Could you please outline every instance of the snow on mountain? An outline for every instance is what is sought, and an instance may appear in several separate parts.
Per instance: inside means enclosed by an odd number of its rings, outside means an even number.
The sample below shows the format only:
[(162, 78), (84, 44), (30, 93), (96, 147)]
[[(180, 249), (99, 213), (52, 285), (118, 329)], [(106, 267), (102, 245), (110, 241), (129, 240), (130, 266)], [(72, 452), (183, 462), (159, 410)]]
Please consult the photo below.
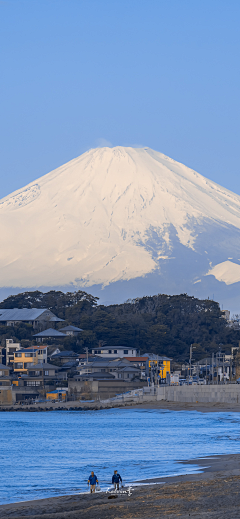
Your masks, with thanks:
[[(146, 148), (115, 147), (93, 149), (19, 190), (0, 200), (0, 227), (1, 239), (0, 262), (0, 286), (23, 289), (37, 287), (102, 287), (113, 287), (110, 298), (115, 297), (121, 282), (122, 298), (145, 293), (165, 291), (169, 293), (184, 291), (200, 294), (213, 286), (217, 290), (240, 281), (240, 197), (183, 165), (156, 151)], [(130, 288), (134, 287), (132, 295)]]

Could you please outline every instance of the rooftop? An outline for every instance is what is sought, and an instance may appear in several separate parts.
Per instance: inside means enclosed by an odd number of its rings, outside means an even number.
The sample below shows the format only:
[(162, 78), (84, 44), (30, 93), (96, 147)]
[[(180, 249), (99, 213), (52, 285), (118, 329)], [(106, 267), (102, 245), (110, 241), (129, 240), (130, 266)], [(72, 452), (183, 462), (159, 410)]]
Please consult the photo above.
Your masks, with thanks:
[(137, 350), (139, 349), (135, 347), (123, 346), (114, 346), (111, 345), (107, 346), (99, 346), (91, 348), (91, 350), (123, 350)]
[(0, 370), (6, 370), (10, 371), (10, 368), (7, 366), (0, 363)]
[(87, 373), (79, 375), (77, 375), (73, 378), (94, 378), (111, 379), (115, 379), (114, 375), (110, 374), (112, 373), (100, 372), (96, 372), (92, 373)]
[(48, 347), (48, 345), (34, 346), (36, 345), (29, 347), (23, 349), (28, 351), (31, 350), (40, 350), (47, 349)]
[(145, 356), (141, 357), (125, 357), (123, 358), (131, 362), (146, 362), (147, 358), (148, 357), (144, 357)]
[(64, 332), (65, 331), (69, 331), (78, 332), (83, 331), (83, 330), (77, 327), (71, 325), (67, 325), (69, 326), (66, 326), (60, 329), (60, 331)]
[(57, 370), (61, 369), (60, 368), (60, 367), (49, 363), (37, 363), (39, 364), (34, 364), (27, 369), (32, 371), (37, 370), (43, 369), (46, 370), (52, 369)]
[(168, 357), (164, 356), (157, 355), (152, 353), (147, 353), (143, 354), (143, 357), (148, 358), (150, 360), (157, 360), (162, 361), (164, 360), (171, 361), (172, 359)]
[(29, 309), (25, 308), (21, 309), (14, 308), (16, 309), (1, 309), (0, 307), (0, 321), (19, 321), (33, 321), (35, 320), (42, 315), (45, 311), (49, 311), (49, 314), (52, 315), (52, 312), (46, 308), (40, 309), (33, 308)]
[(51, 355), (51, 358), (60, 358), (69, 357), (73, 357), (77, 358), (78, 356), (79, 355), (72, 351), (61, 351), (60, 353), (54, 354)]
[(48, 329), (43, 331), (37, 334), (33, 335), (33, 337), (45, 338), (47, 337), (52, 338), (50, 337), (57, 338), (63, 338), (67, 337), (67, 335), (62, 333), (57, 330), (50, 328)]

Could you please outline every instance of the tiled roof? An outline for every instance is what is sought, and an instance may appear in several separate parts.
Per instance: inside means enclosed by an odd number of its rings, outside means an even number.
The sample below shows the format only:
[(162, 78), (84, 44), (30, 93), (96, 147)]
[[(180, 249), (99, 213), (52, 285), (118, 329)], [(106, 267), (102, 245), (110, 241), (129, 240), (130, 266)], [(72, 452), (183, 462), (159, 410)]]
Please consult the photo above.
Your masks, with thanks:
[(73, 331), (78, 332), (83, 331), (83, 330), (77, 327), (69, 325), (69, 326), (64, 327), (59, 330), (63, 332), (66, 331), (71, 331), (75, 332)]
[(43, 331), (37, 334), (33, 335), (33, 337), (46, 338), (46, 337), (61, 338), (67, 337), (67, 335), (62, 333), (57, 330), (50, 328), (48, 329)]
[(147, 358), (148, 357), (125, 357), (123, 358), (131, 362), (146, 362)]
[(9, 367), (0, 363), (0, 368), (1, 372), (3, 370), (8, 370), (9, 372), (10, 368)]
[(49, 363), (39, 363), (37, 364), (33, 364), (33, 365), (28, 367), (27, 369), (32, 371), (42, 369), (47, 370), (51, 369), (58, 370), (61, 368), (59, 367)]
[(48, 310), (50, 315), (52, 315), (52, 312), (46, 308), (42, 309), (30, 308), (32, 309), (16, 309), (18, 308), (12, 309), (1, 309), (0, 307), (0, 321), (33, 321), (40, 317), (44, 312)]
[(68, 357), (78, 357), (78, 354), (74, 353), (76, 352), (70, 351), (60, 351), (62, 352), (52, 355), (51, 354), (51, 358), (59, 358), (63, 357), (61, 358)]

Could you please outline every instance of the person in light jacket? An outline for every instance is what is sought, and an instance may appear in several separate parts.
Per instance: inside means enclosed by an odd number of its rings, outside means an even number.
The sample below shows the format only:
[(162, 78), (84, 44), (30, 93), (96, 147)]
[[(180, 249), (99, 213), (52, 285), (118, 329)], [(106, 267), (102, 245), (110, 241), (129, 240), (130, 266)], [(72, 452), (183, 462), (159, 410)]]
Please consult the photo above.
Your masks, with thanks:
[(93, 471), (92, 471), (90, 476), (89, 477), (88, 482), (88, 486), (90, 483), (90, 491), (91, 493), (95, 493), (96, 482), (97, 483), (98, 483), (98, 479), (96, 475), (95, 475)]
[(119, 475), (116, 469), (114, 472), (114, 475), (112, 477), (112, 484), (114, 484), (114, 488), (118, 490), (119, 490), (119, 482), (120, 480), (122, 484), (122, 479), (120, 475), (120, 473)]

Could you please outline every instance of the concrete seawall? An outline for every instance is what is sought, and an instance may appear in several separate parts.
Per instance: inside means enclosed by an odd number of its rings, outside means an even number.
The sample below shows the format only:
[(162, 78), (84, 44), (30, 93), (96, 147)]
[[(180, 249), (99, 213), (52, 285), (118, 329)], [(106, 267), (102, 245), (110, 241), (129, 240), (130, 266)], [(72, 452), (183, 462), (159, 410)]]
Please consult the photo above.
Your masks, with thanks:
[(221, 403), (240, 404), (240, 385), (234, 384), (230, 384), (221, 386), (220, 385), (198, 386), (171, 386), (161, 387), (156, 390), (156, 401), (162, 400), (174, 402), (189, 403)]

